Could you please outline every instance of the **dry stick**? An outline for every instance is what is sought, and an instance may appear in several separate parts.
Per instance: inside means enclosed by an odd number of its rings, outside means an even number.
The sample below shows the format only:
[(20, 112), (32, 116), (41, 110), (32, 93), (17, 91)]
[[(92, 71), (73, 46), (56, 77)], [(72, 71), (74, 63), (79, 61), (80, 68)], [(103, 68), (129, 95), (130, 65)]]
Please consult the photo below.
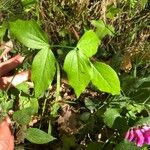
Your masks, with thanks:
[(71, 28), (77, 40), (79, 41), (80, 37), (79, 35), (73, 26), (71, 27), (73, 28)]

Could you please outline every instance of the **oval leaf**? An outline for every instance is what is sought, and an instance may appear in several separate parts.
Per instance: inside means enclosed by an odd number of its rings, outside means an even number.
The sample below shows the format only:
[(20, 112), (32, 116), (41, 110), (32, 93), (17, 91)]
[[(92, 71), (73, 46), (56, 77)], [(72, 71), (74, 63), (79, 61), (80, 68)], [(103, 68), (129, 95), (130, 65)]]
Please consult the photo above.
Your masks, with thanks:
[(108, 108), (104, 114), (104, 122), (108, 127), (112, 128), (116, 119), (121, 116), (120, 115), (120, 114), (118, 109), (114, 108)]
[(30, 122), (31, 118), (31, 114), (32, 116), (31, 112), (31, 108), (27, 108), (25, 109), (19, 110), (15, 112), (14, 111), (13, 118), (14, 120), (18, 122), (18, 123), (22, 125), (26, 125)]
[(25, 134), (26, 139), (33, 143), (38, 144), (44, 144), (54, 140), (55, 138), (49, 134), (48, 134), (45, 132), (39, 129), (35, 128), (29, 128), (28, 130), (27, 128), (26, 136)]
[(43, 33), (41, 29), (38, 25), (34, 20), (24, 21), (26, 20), (16, 20), (18, 21), (10, 22), (10, 29), (13, 34), (18, 41), (19, 41), (26, 46), (30, 48), (38, 49), (42, 49), (43, 47), (48, 46), (48, 39), (44, 33)]
[(74, 50), (70, 52), (69, 52), (65, 59), (64, 65), (64, 69), (66, 72), (68, 77), (69, 83), (74, 89), (77, 96), (78, 98), (82, 92), (83, 92), (90, 81), (90, 77), (89, 73), (91, 72), (90, 63), (88, 59), (85, 55), (78, 51)]
[(94, 31), (90, 30), (86, 32), (84, 32), (86, 33), (82, 36), (77, 45), (77, 48), (84, 54), (88, 57), (90, 57), (94, 55), (96, 53), (100, 42), (99, 39)]
[(107, 25), (103, 22), (105, 21), (99, 20), (92, 20), (92, 22), (91, 22), (94, 27), (96, 27), (96, 33), (100, 40), (102, 40), (106, 35), (110, 35), (113, 36), (114, 34), (114, 30), (113, 26), (109, 25)]
[(118, 77), (116, 73), (110, 66), (100, 62), (96, 62), (96, 63), (92, 65), (93, 69), (92, 83), (100, 90), (104, 92), (107, 92), (113, 94), (111, 95), (116, 95), (118, 94), (119, 96), (120, 92), (120, 82)]
[(55, 74), (55, 58), (52, 52), (49, 48), (45, 48), (45, 49), (40, 50), (34, 58), (32, 65), (32, 81), (34, 82), (35, 90), (35, 96), (37, 97), (41, 95), (48, 87), (51, 83)]
[(91, 100), (87, 98), (86, 97), (84, 102), (86, 107), (86, 108), (90, 110), (90, 111), (94, 111), (92, 110), (96, 109), (96, 104)]

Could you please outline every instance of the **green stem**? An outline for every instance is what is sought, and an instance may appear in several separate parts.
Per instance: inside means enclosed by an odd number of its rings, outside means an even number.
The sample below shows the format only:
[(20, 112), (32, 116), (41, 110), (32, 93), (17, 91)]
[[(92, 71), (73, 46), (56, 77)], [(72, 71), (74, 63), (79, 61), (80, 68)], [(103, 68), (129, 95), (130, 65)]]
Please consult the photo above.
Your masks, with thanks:
[(57, 74), (57, 78), (56, 91), (56, 101), (59, 101), (60, 89), (60, 69), (59, 64), (60, 63), (56, 62)]
[(74, 49), (76, 47), (66, 46), (56, 45), (52, 45), (49, 47), (54, 48), (63, 48)]
[(137, 75), (137, 68), (135, 64), (134, 68), (134, 72), (133, 75), (135, 79)]
[(6, 90), (6, 92), (7, 94), (9, 89), (10, 89), (12, 82), (15, 77), (16, 73), (12, 78), (11, 81), (8, 86)]
[(43, 116), (45, 111), (46, 105), (48, 99), (46, 98), (45, 98), (42, 110), (42, 116)]

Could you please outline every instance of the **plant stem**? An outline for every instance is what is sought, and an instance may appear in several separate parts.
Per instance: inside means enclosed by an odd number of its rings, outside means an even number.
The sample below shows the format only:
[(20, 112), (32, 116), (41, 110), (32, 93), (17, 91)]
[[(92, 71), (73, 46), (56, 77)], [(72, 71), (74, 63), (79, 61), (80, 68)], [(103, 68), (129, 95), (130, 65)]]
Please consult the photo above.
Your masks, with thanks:
[(137, 74), (137, 68), (135, 64), (134, 68), (133, 77), (136, 78)]
[(42, 110), (42, 116), (43, 116), (45, 111), (46, 105), (48, 99), (46, 98), (45, 98)]
[(60, 89), (60, 69), (59, 64), (60, 63), (56, 62), (57, 74), (57, 78), (56, 91), (56, 101), (55, 102), (59, 101)]
[(66, 46), (56, 45), (52, 45), (49, 47), (54, 48), (56, 47), (57, 48), (63, 48), (74, 49), (76, 47)]
[(11, 81), (8, 86), (6, 90), (6, 93), (8, 93), (8, 91), (10, 88), (13, 80), (16, 74), (16, 72), (13, 76), (13, 79), (12, 77)]

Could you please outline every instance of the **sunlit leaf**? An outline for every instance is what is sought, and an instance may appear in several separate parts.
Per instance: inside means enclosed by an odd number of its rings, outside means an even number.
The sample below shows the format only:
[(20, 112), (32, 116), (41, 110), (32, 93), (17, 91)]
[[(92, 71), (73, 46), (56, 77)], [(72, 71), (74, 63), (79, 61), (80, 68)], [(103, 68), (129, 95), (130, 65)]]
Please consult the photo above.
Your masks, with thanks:
[(100, 40), (104, 38), (106, 35), (109, 35), (113, 36), (114, 34), (114, 28), (111, 26), (110, 25), (106, 25), (102, 20), (92, 20), (92, 22), (91, 22), (94, 27), (96, 27), (96, 33)]
[(23, 92), (27, 94), (29, 94), (29, 87), (27, 83), (25, 82), (22, 83), (16, 86), (16, 90), (17, 88), (18, 90)]
[(90, 57), (94, 55), (97, 51), (100, 41), (94, 31), (90, 30), (86, 32), (84, 32), (86, 33), (82, 36), (77, 45), (77, 47), (79, 50), (80, 51), (88, 57)]
[(26, 46), (30, 48), (38, 49), (42, 49), (43, 47), (47, 47), (48, 45), (48, 40), (46, 36), (37, 23), (33, 20), (28, 20), (30, 21), (24, 20), (17, 20), (13, 22), (10, 22), (10, 29), (11, 33), (15, 36), (16, 39)]
[(34, 82), (35, 90), (35, 96), (37, 97), (39, 96), (46, 90), (53, 80), (53, 78), (55, 74), (55, 58), (52, 52), (49, 48), (45, 48), (45, 49), (40, 50), (36, 55), (34, 58), (32, 65), (32, 81)]
[(93, 68), (92, 83), (100, 90), (104, 92), (107, 92), (113, 94), (111, 95), (116, 95), (118, 94), (119, 96), (120, 92), (120, 82), (118, 77), (115, 71), (108, 65), (100, 62), (97, 62), (93, 64)]
[(77, 96), (78, 98), (82, 92), (83, 92), (90, 81), (91, 78), (90, 77), (91, 70), (90, 65), (90, 63), (88, 59), (85, 55), (78, 51), (74, 50), (70, 52), (69, 52), (65, 59), (64, 65), (64, 69), (66, 72), (68, 77), (69, 83), (74, 89)]

